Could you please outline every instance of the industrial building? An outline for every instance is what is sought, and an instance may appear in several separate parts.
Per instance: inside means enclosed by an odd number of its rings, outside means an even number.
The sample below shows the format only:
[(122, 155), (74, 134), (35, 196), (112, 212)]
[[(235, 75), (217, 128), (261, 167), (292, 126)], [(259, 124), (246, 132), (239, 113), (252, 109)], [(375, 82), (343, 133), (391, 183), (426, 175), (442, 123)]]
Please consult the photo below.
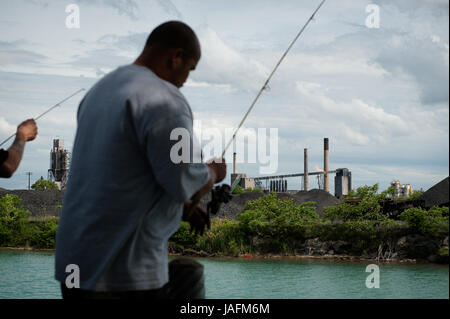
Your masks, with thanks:
[(231, 175), (231, 183), (233, 186), (238, 185), (243, 188), (246, 189), (254, 189), (255, 187), (255, 182), (254, 178), (247, 178), (245, 173), (237, 173), (237, 167), (236, 158), (237, 154), (235, 152), (233, 155), (233, 172)]
[(335, 196), (339, 198), (343, 196), (344, 196), (348, 195), (352, 188), (352, 184), (351, 173), (347, 168), (338, 168), (340, 169), (336, 169), (336, 173), (334, 181), (335, 181)]
[(411, 195), (412, 195), (413, 191), (411, 184), (401, 184), (399, 180), (395, 180), (391, 182), (391, 186), (395, 187), (394, 188), (394, 197), (407, 197)]
[(70, 153), (64, 149), (64, 141), (61, 139), (53, 139), (53, 147), (50, 153), (50, 167), (48, 171), (48, 179), (54, 182), (58, 185), (59, 189), (65, 189), (67, 182), (68, 173), (70, 162)]

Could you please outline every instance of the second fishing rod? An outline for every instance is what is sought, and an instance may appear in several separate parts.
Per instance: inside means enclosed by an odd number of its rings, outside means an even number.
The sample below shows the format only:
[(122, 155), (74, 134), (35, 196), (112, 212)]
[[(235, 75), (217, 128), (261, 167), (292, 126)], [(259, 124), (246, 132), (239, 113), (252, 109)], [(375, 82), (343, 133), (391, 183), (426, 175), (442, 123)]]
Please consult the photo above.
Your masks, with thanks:
[[(36, 121), (41, 118), (48, 113), (54, 109), (59, 106), (63, 103), (79, 93), (85, 90), (84, 88), (78, 90), (77, 91), (64, 99), (60, 101), (56, 104), (47, 109), (47, 110), (36, 117), (34, 118), (32, 118)], [(1, 143), (0, 146), (1, 146), (7, 142), (17, 134), (15, 133), (14, 133)]]

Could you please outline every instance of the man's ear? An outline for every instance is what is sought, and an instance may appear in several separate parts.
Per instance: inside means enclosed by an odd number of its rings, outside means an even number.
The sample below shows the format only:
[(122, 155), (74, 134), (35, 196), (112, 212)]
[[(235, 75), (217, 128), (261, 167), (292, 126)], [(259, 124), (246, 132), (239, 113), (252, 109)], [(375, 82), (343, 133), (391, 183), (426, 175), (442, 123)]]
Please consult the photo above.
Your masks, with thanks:
[(184, 62), (184, 50), (180, 48), (175, 49), (171, 50), (170, 55), (170, 62), (172, 69), (176, 69), (182, 66)]

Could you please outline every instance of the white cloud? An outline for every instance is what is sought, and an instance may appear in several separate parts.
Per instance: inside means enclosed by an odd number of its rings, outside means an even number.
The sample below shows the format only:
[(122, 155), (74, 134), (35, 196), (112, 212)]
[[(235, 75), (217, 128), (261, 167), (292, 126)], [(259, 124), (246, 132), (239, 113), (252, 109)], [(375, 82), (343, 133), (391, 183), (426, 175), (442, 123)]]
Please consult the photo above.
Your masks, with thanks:
[(134, 20), (138, 19), (139, 13), (139, 7), (136, 1), (132, 0), (75, 0), (79, 3), (87, 4), (102, 7), (110, 7), (116, 11), (121, 15), (125, 15)]
[[(2, 137), (2, 139), (0, 142), (3, 142), (3, 140), (10, 136), (11, 135), (16, 131), (16, 126), (13, 125), (8, 122), (7, 121), (4, 117), (0, 117), (0, 133)], [(4, 139), (3, 138), (4, 136)]]
[(406, 36), (400, 37), (391, 37), (386, 40), (389, 50), (380, 51), (376, 61), (384, 67), (399, 75), (406, 74), (412, 76), (415, 80), (420, 90), (421, 101), (425, 104), (449, 103), (449, 93), (448, 88), (449, 84), (448, 51), (435, 36), (433, 41), (412, 36)]
[(156, 0), (156, 1), (163, 9), (166, 12), (170, 15), (174, 16), (180, 20), (183, 20), (183, 16), (181, 13), (173, 3), (169, 0)]
[(358, 145), (368, 145), (370, 141), (369, 137), (362, 134), (354, 129), (348, 125), (344, 123), (340, 123), (339, 125), (338, 123), (338, 128), (341, 132), (342, 136), (348, 141), (353, 144)]
[(184, 85), (185, 87), (200, 88), (213, 88), (222, 90), (222, 92), (226, 92), (229, 93), (235, 90), (230, 84), (216, 84), (205, 82), (196, 81), (191, 79), (188, 79)]
[[(408, 134), (409, 127), (400, 116), (388, 113), (383, 108), (370, 105), (356, 97), (350, 101), (336, 101), (323, 94), (322, 90), (301, 83), (297, 83), (297, 90), (312, 104), (320, 109), (323, 117), (332, 121), (338, 124), (336, 128), (337, 134), (352, 138), (352, 142), (363, 144), (368, 144), (370, 140), (384, 141), (402, 135)], [(343, 129), (339, 129), (339, 124)], [(360, 129), (357, 132), (356, 127)]]
[(30, 50), (24, 49), (31, 44), (26, 41), (22, 40), (7, 42), (9, 41), (0, 41), (0, 64), (3, 70), (5, 66), (9, 66), (18, 64), (25, 65), (36, 64), (44, 62), (47, 58), (43, 55)]
[(427, 7), (431, 9), (439, 9), (435, 11), (437, 11), (441, 8), (449, 8), (449, 0), (397, 0), (393, 1), (389, 0), (377, 0), (376, 2), (383, 4), (395, 6), (401, 9), (399, 10), (412, 12), (420, 8)]
[(260, 88), (263, 84), (265, 79), (268, 75), (269, 70), (249, 57), (239, 52), (224, 42), (216, 32), (210, 26), (204, 26), (197, 31), (202, 47), (202, 57), (196, 71), (192, 76), (196, 81), (230, 85), (235, 88), (250, 90), (255, 90)]
[(368, 57), (356, 56), (350, 54), (347, 56), (340, 56), (338, 55), (334, 54), (322, 54), (314, 53), (302, 54), (304, 53), (291, 54), (287, 60), (286, 58), (286, 68), (293, 70), (301, 70), (302, 75), (313, 74), (317, 76), (324, 75), (333, 76), (337, 76), (345, 74), (347, 76), (354, 76), (363, 75), (369, 77), (375, 77), (380, 78), (388, 74), (386, 70), (371, 61)]
[(439, 36), (435, 35), (432, 35), (431, 38), (432, 42), (436, 43), (440, 43), (441, 40)]
[(25, 0), (25, 1), (30, 3), (34, 5), (41, 6), (39, 7), (47, 8), (49, 4), (49, 2), (45, 0)]

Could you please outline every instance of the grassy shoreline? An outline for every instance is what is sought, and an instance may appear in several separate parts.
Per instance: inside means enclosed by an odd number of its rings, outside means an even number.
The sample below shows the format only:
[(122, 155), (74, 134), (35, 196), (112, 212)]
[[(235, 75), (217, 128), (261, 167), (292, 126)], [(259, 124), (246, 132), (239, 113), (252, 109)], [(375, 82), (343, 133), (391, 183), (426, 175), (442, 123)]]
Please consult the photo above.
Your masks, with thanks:
[[(245, 256), (255, 258), (281, 258), (286, 255), (295, 258), (363, 260), (389, 261), (396, 260), (427, 260), (439, 263), (448, 263), (448, 240), (449, 226), (448, 207), (441, 208), (437, 207), (427, 210), (416, 208), (409, 209), (402, 213), (399, 220), (393, 220), (383, 215), (378, 200), (386, 194), (376, 194), (376, 187), (368, 187), (357, 190), (362, 200), (356, 206), (343, 203), (326, 208), (321, 218), (316, 212), (315, 204), (311, 201), (296, 206), (291, 199), (279, 198), (273, 193), (247, 202), (237, 221), (215, 218), (211, 220), (211, 229), (201, 236), (192, 234), (188, 223), (182, 222), (178, 230), (169, 240), (169, 254), (202, 257), (226, 256), (233, 257)], [(0, 199), (0, 247), (20, 247), (24, 250), (29, 249), (54, 249), (58, 219), (53, 217), (29, 220), (30, 213), (23, 209), (20, 198), (14, 195), (6, 195)]]

